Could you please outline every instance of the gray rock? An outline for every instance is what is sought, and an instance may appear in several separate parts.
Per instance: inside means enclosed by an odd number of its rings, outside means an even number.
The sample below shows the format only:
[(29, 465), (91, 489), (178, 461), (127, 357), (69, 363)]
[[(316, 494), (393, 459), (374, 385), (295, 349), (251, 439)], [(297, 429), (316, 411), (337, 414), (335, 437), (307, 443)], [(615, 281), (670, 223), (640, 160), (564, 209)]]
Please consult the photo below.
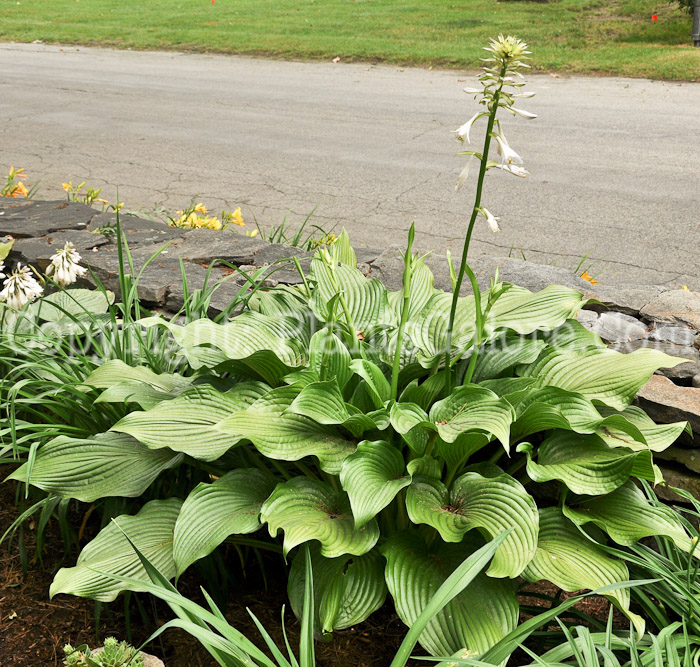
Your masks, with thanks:
[(591, 330), (600, 335), (602, 339), (608, 342), (618, 343), (622, 343), (639, 340), (647, 333), (648, 327), (636, 318), (630, 315), (617, 312), (606, 312), (601, 313)]
[[(150, 306), (165, 306), (168, 295), (172, 287), (182, 284), (180, 261), (175, 258), (170, 258), (166, 255), (160, 255), (150, 263), (143, 271), (138, 283), (138, 292), (140, 299)], [(84, 258), (86, 263), (99, 281), (108, 289), (116, 293), (117, 298), (121, 298), (119, 281), (119, 264), (116, 252), (101, 251)], [(190, 291), (202, 286), (207, 270), (196, 264), (185, 262), (184, 265)], [(137, 275), (144, 264), (141, 257), (136, 256), (134, 260), (134, 270)], [(87, 276), (84, 280), (90, 285), (94, 284), (93, 276)], [(218, 276), (216, 275), (211, 279), (215, 281)]]
[(650, 302), (665, 292), (665, 288), (651, 285), (645, 286), (613, 286), (600, 285), (592, 286), (587, 283), (587, 287), (584, 293), (588, 299), (594, 299), (601, 302), (588, 304), (585, 308), (602, 312), (612, 310), (634, 316), (638, 316), (641, 310)]
[(24, 200), (19, 202), (13, 199), (8, 202), (0, 200), (0, 210), (4, 213), (0, 218), (0, 236), (9, 235), (16, 239), (38, 237), (54, 232), (71, 230), (82, 231), (86, 230), (90, 221), (95, 214), (95, 210), (86, 205), (81, 203), (62, 201), (46, 201)]
[(672, 290), (660, 295), (645, 306), (640, 312), (643, 317), (655, 322), (666, 322), (674, 324), (687, 325), (700, 331), (700, 293), (681, 290)]
[(578, 312), (576, 317), (577, 321), (583, 325), (587, 329), (592, 331), (594, 330), (598, 320), (599, 314), (593, 311), (589, 310), (583, 310), (583, 309)]
[(654, 420), (661, 423), (671, 423), (681, 421), (689, 421), (694, 433), (700, 433), (700, 389), (691, 387), (683, 387), (676, 385), (668, 378), (655, 374), (639, 391), (637, 397), (637, 402), (649, 415)]
[(67, 241), (71, 241), (82, 258), (85, 265), (85, 258), (92, 253), (93, 248), (98, 248), (108, 245), (109, 241), (104, 236), (85, 231), (55, 232), (41, 238), (33, 238), (17, 239), (8, 258), (26, 264), (31, 264), (44, 271), (50, 262), (50, 257), (63, 247)]
[(305, 258), (310, 259), (314, 254), (297, 247), (288, 246), (281, 244), (264, 244), (259, 251), (256, 252), (253, 259), (250, 263), (259, 266), (269, 265), (281, 260), (295, 257), (300, 259)]
[(692, 377), (692, 386), (696, 388), (700, 388), (700, 374), (698, 374)]
[(696, 499), (700, 499), (700, 475), (693, 473), (693, 472), (661, 465), (660, 468), (665, 481), (665, 485), (657, 485), (654, 489), (658, 497), (664, 500), (672, 502), (687, 502), (687, 500), (672, 491), (670, 487), (678, 488), (689, 493)]
[(686, 327), (664, 325), (657, 328), (652, 329), (646, 337), (649, 340), (671, 343), (679, 345), (693, 346), (698, 332), (693, 329)]
[(689, 346), (675, 345), (671, 343), (664, 343), (644, 339), (627, 343), (610, 345), (611, 348), (626, 353), (645, 347), (661, 351), (672, 356), (688, 359), (687, 363), (680, 364), (672, 368), (663, 368), (655, 371), (660, 375), (679, 380), (688, 380), (700, 372), (700, 353), (696, 348)]
[(560, 285), (586, 293), (590, 290), (591, 284), (566, 269), (549, 265), (544, 265), (512, 258), (501, 260), (500, 269), (500, 280), (524, 287), (533, 292), (538, 292), (550, 285)]
[(236, 265), (257, 263), (260, 259), (256, 256), (267, 247), (265, 241), (257, 237), (251, 238), (234, 232), (203, 229), (198, 229), (185, 232), (180, 239), (173, 242), (169, 249), (170, 253), (187, 260), (207, 265), (217, 260), (222, 260)]
[(700, 449), (691, 449), (679, 447), (674, 445), (663, 451), (659, 452), (654, 452), (654, 460), (659, 459), (680, 464), (686, 468), (696, 473), (700, 473)]
[(381, 255), (382, 251), (381, 249), (365, 248), (354, 248), (358, 263), (358, 264), (363, 263), (370, 264), (373, 262)]
[[(120, 214), (119, 219), (122, 232), (150, 231), (167, 230), (175, 229), (179, 232), (187, 231), (180, 229), (171, 227), (162, 221), (149, 219), (141, 218), (127, 214)], [(117, 215), (113, 212), (109, 212), (97, 214), (93, 210), (93, 216), (88, 227), (88, 231), (96, 231), (100, 229), (116, 227)]]

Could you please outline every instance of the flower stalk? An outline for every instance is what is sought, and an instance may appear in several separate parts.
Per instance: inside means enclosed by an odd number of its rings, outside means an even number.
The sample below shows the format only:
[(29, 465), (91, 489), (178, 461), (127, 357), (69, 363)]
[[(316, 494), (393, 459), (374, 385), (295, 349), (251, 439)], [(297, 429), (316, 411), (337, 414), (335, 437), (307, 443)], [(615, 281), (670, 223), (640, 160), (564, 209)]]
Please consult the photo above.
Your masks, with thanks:
[[(492, 232), (500, 231), (497, 218), (481, 204), (486, 172), (494, 167), (518, 177), (525, 177), (529, 174), (522, 165), (523, 160), (507, 141), (497, 118), (499, 108), (504, 108), (514, 115), (519, 115), (528, 118), (536, 118), (535, 114), (513, 107), (515, 97), (531, 97), (532, 93), (510, 92), (511, 87), (519, 90), (525, 83), (515, 78), (523, 79), (518, 69), (530, 67), (523, 62), (527, 55), (526, 44), (515, 37), (499, 35), (486, 49), (493, 55), (483, 60), (487, 63), (479, 79), (483, 89), (464, 89), (481, 97), (479, 103), (485, 105), (487, 110), (476, 114), (455, 132), (458, 140), (470, 142), (470, 132), (474, 124), (483, 117), (488, 117), (482, 152), (468, 150), (461, 153), (470, 156), (469, 162), (460, 175), (456, 187), (460, 188), (468, 176), (470, 163), (475, 157), (480, 163), (473, 206), (464, 242), (459, 268), (453, 280), (453, 292), (445, 346), (446, 390), (450, 393), (453, 379), (452, 360), (452, 349), (454, 322), (461, 289), (466, 274), (470, 281), (475, 301), (475, 332), (472, 344), (474, 348), (469, 367), (473, 373), (479, 347), (483, 341), (484, 317), (481, 307), (481, 294), (476, 277), (467, 262), (474, 227), (478, 216), (482, 214)], [(488, 160), (492, 139), (496, 141), (500, 162)], [(450, 259), (450, 273), (455, 272)], [(472, 378), (468, 371), (467, 378)]]

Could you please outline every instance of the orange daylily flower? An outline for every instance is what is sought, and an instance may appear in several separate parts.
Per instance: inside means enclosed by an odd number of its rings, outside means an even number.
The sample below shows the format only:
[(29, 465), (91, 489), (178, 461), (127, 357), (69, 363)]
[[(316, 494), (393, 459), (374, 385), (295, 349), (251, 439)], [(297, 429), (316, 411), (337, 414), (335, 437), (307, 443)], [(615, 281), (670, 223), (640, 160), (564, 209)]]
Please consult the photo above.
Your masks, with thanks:
[(595, 285), (599, 282), (593, 278), (587, 271), (584, 271), (581, 275), (580, 277), (584, 280), (588, 282), (592, 285)]

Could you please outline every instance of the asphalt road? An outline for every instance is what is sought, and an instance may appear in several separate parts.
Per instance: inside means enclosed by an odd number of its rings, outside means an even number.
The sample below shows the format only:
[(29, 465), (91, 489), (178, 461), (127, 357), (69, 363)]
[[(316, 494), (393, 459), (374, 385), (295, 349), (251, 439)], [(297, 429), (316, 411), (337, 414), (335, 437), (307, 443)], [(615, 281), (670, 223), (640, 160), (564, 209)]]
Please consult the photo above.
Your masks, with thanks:
[[(311, 221), (325, 228), (346, 226), (357, 245), (384, 246), (404, 243), (409, 225), (415, 221), (419, 248), (458, 252), (473, 198), (468, 186), (457, 194), (453, 186), (464, 162), (452, 132), (475, 112), (477, 105), (461, 88), (475, 83), (475, 73), (336, 63), (305, 63), (236, 57), (122, 51), (0, 43), (0, 169), (23, 165), (33, 180), (41, 179), (40, 198), (64, 197), (60, 182), (85, 180), (111, 200), (125, 201), (128, 210), (183, 209), (195, 195), (215, 210), (240, 206), (248, 223), (279, 224), (285, 216), (295, 225), (317, 207)], [(700, 84), (539, 75), (527, 77), (536, 97), (521, 105), (540, 115), (536, 120), (506, 118), (504, 126), (511, 144), (524, 158), (531, 177), (523, 180), (495, 170), (488, 174), (484, 204), (501, 219), (502, 233), (493, 234), (480, 222), (472, 252), (516, 256), (575, 269), (582, 257), (602, 283), (685, 284), (700, 291), (700, 123)]]

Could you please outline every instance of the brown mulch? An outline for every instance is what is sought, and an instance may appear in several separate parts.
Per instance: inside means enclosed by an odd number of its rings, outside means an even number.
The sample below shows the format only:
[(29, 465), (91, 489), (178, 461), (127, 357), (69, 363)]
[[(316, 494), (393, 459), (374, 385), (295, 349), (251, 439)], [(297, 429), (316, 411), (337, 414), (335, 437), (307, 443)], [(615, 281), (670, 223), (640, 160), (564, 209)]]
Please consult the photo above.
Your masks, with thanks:
[[(60, 594), (49, 601), (48, 590), (55, 573), (60, 567), (73, 566), (77, 553), (64, 554), (65, 548), (57, 523), (53, 520), (46, 530), (46, 544), (41, 561), (33, 560), (37, 529), (32, 521), (25, 523), (22, 546), (16, 536), (10, 545), (6, 541), (0, 547), (0, 666), (33, 667), (63, 665), (63, 644), (99, 646), (104, 638), (112, 635), (120, 639), (128, 638), (123, 596), (108, 605), (102, 605), (98, 624), (95, 614), (95, 601)], [(266, 588), (259, 567), (255, 562), (246, 564), (246, 579), (233, 583), (225, 613), (230, 623), (257, 643), (259, 635), (246, 610), (248, 606), (278, 642), (282, 642), (280, 611), (283, 604), (287, 605), (285, 622), (292, 646), (297, 646), (299, 625), (288, 609), (282, 562), (270, 560), (265, 568)], [(321, 667), (387, 667), (407, 630), (389, 604), (355, 628), (335, 633), (331, 641), (317, 643), (317, 664)], [(171, 628), (145, 649), (162, 658), (167, 667), (208, 667), (216, 664), (198, 642), (181, 630)], [(133, 599), (129, 611), (132, 644), (139, 646), (157, 627), (174, 617), (168, 607), (142, 594), (140, 599), (149, 619), (146, 624)], [(16, 482), (4, 483), (0, 482), (0, 536), (18, 515), (15, 499)], [(178, 588), (186, 595), (202, 602), (199, 589), (203, 582), (189, 572), (178, 582)], [(606, 621), (609, 605), (605, 599), (589, 599), (581, 606), (587, 614)], [(91, 517), (81, 541), (81, 547), (91, 539), (98, 529)], [(525, 589), (553, 595), (556, 588), (539, 585)], [(523, 603), (538, 606), (548, 604), (539, 599), (522, 597)], [(84, 521), (85, 516), (69, 516), (72, 525), (78, 529)], [(21, 548), (30, 561), (26, 577), (22, 569)], [(231, 568), (239, 575), (241, 568), (240, 562), (231, 558)], [(0, 481), (12, 471), (6, 466), (0, 466)], [(626, 620), (618, 613), (615, 624), (627, 628)]]

